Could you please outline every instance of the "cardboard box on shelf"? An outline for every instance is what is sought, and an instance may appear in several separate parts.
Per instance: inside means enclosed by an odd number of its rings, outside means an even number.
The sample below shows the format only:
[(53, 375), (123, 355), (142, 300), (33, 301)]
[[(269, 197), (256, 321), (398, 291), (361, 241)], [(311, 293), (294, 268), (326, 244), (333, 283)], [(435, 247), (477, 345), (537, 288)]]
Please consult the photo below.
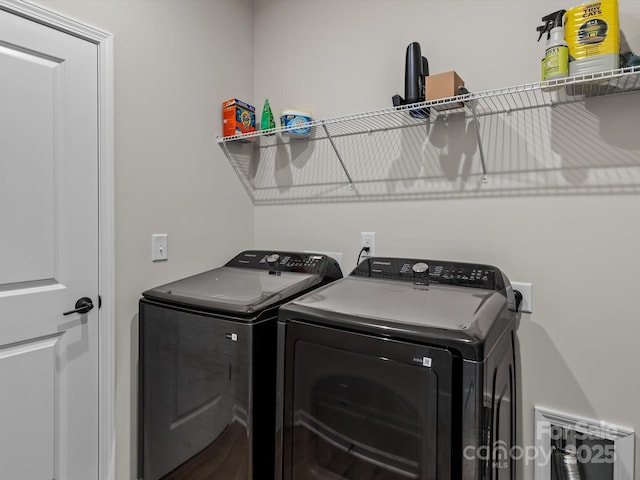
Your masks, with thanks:
[[(464, 86), (464, 82), (455, 71), (446, 72), (427, 76), (425, 80), (426, 100), (428, 101), (457, 96), (459, 87)], [(463, 107), (462, 102), (453, 102), (430, 107), (438, 110), (443, 110)]]
[(255, 107), (235, 98), (223, 102), (223, 136), (234, 136), (255, 131)]

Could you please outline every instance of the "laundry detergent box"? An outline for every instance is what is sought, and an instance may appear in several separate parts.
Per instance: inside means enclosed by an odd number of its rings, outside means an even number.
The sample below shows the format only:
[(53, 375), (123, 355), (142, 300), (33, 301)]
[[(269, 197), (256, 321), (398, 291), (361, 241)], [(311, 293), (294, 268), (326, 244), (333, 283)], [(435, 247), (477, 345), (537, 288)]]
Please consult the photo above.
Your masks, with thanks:
[(253, 132), (256, 130), (255, 125), (255, 107), (238, 99), (234, 98), (223, 102), (223, 136), (233, 136)]

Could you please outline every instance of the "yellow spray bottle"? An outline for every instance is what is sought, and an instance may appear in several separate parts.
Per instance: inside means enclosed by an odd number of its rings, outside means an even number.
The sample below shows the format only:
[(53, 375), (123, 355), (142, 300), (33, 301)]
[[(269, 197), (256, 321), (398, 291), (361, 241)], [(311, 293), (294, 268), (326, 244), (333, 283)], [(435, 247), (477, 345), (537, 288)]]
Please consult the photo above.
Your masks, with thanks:
[(544, 81), (567, 77), (569, 72), (569, 51), (567, 42), (565, 40), (565, 34), (563, 24), (563, 20), (566, 10), (559, 10), (542, 18), (544, 25), (537, 27), (539, 34), (538, 42), (546, 32), (547, 36), (547, 43), (545, 51), (545, 55), (542, 61), (541, 67), (542, 73), (540, 78)]

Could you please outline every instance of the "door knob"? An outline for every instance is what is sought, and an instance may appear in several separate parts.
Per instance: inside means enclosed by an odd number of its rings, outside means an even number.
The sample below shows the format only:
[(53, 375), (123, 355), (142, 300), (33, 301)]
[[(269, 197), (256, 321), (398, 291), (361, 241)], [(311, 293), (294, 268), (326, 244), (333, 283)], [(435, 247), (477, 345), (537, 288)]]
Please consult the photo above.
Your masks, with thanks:
[(83, 314), (89, 312), (94, 306), (91, 299), (87, 297), (83, 297), (78, 299), (75, 305), (75, 309), (63, 313), (63, 315), (69, 315), (74, 313), (78, 313)]

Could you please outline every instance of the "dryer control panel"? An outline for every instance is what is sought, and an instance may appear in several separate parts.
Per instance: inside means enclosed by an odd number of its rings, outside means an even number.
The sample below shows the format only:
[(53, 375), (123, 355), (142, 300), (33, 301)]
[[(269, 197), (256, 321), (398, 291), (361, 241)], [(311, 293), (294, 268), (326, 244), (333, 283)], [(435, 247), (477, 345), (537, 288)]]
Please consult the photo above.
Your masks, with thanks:
[(266, 270), (276, 272), (292, 272), (314, 274), (323, 274), (327, 268), (330, 258), (325, 255), (320, 254), (276, 251), (267, 251), (256, 250), (252, 251), (245, 251), (239, 254), (227, 263), (225, 266), (239, 268), (248, 268)]
[(504, 288), (504, 284), (501, 272), (495, 267), (487, 265), (435, 260), (372, 257), (359, 264), (350, 275), (412, 282), (418, 284), (439, 284), (470, 287), (492, 290), (498, 290)]

